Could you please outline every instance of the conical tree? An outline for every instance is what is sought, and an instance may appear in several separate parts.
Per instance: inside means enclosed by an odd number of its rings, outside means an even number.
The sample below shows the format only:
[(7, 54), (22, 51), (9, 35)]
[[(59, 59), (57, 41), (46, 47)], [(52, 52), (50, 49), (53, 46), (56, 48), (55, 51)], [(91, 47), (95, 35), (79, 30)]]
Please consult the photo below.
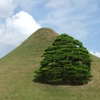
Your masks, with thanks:
[(58, 36), (52, 44), (52, 45), (47, 48), (44, 53), (42, 57), (43, 57), (43, 60), (39, 63), (41, 63), (41, 65), (39, 69), (35, 71), (35, 80), (40, 81), (38, 82), (43, 82), (53, 84), (74, 84), (72, 85), (79, 84), (84, 84), (88, 82), (92, 76), (91, 73), (91, 61), (90, 55), (88, 51), (79, 40), (76, 40), (72, 37), (66, 34), (60, 34), (62, 35)]

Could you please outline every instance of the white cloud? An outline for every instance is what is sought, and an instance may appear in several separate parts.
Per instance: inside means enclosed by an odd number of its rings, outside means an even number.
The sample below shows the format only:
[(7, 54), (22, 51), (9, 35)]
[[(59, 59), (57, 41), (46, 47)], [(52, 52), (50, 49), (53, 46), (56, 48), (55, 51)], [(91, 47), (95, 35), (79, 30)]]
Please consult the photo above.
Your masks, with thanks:
[(6, 18), (12, 15), (15, 7), (15, 5), (14, 5), (12, 0), (0, 0), (0, 17), (2, 18)]
[(36, 1), (32, 0), (25, 0), (27, 1), (23, 0), (13, 0), (16, 5), (21, 7), (22, 10), (28, 10), (32, 8), (32, 6), (34, 6)]
[[(0, 45), (4, 46), (3, 45), (7, 48), (5, 48), (7, 52), (8, 49), (9, 51), (13, 49), (17, 46), (23, 41), (30, 35), (34, 32), (41, 27), (35, 20), (31, 15), (23, 11), (21, 11), (15, 15), (13, 15), (13, 16), (6, 19), (6, 21), (5, 25), (1, 25), (2, 27), (0, 30), (1, 30), (3, 31), (0, 31)], [(1, 52), (3, 52), (2, 50)], [(3, 27), (3, 30), (2, 29)]]
[[(63, 8), (64, 7), (65, 8), (66, 7), (66, 8), (70, 8), (68, 10), (71, 10), (71, 9), (76, 10), (77, 9), (77, 10), (80, 10), (84, 8), (84, 6), (87, 7), (88, 4), (90, 4), (89, 6), (90, 8), (87, 9), (87, 10), (90, 10), (91, 9), (91, 11), (95, 11), (97, 7), (95, 8), (95, 4), (98, 4), (99, 3), (94, 0), (91, 1), (91, 0), (59, 0), (59, 3), (58, 0), (48, 0), (48, 2), (45, 5), (47, 8), (56, 8), (59, 9), (59, 8)], [(94, 5), (91, 5), (91, 4), (94, 4)], [(80, 9), (79, 9), (80, 8)], [(67, 10), (67, 9), (66, 10)]]
[(100, 58), (100, 52), (95, 52), (95, 53), (92, 51), (90, 51), (90, 53)]
[[(32, 16), (27, 13), (23, 11), (22, 11), (18, 13), (17, 14), (12, 16), (11, 18), (7, 18), (6, 21), (6, 26), (7, 36), (6, 34), (7, 38), (7, 39), (11, 40), (10, 39), (12, 35), (13, 43), (15, 40), (15, 43), (22, 41), (35, 31), (39, 28), (41, 27), (35, 20)], [(8, 42), (12, 43), (12, 41), (11, 41)]]
[(62, 28), (65, 32), (67, 29), (68, 34), (72, 36), (77, 39), (84, 39), (87, 35), (88, 34), (86, 29), (84, 23), (80, 22), (82, 21), (77, 20), (76, 21), (72, 21), (72, 22), (62, 27)]
[(51, 0), (44, 6), (52, 8), (56, 8), (66, 5), (67, 7), (66, 2), (68, 3), (70, 3), (66, 1), (68, 0), (59, 0), (59, 3), (58, 0)]
[(22, 10), (27, 11), (33, 11), (34, 10), (34, 6), (35, 7), (40, 4), (41, 4), (46, 1), (48, 0), (38, 0), (40, 1), (36, 0), (13, 0), (15, 4), (19, 7), (21, 7)]
[[(86, 36), (87, 36), (91, 33), (89, 31), (91, 26), (91, 22), (93, 24), (91, 20), (89, 19), (95, 14), (92, 14), (98, 10), (98, 2), (97, 2), (94, 0), (93, 1), (89, 0), (58, 0), (60, 1), (56, 0), (48, 0), (48, 2), (46, 2), (45, 7), (47, 9), (49, 9), (49, 11), (47, 15), (42, 21), (40, 19), (39, 23), (44, 26), (49, 25), (47, 26), (52, 26), (58, 29), (56, 31), (60, 32), (64, 32), (69, 34), (70, 35), (75, 37), (76, 38), (81, 40), (81, 41), (85, 40)], [(94, 20), (96, 20), (95, 18)]]
[(5, 25), (1, 24), (0, 25), (0, 35), (1, 37), (5, 29)]

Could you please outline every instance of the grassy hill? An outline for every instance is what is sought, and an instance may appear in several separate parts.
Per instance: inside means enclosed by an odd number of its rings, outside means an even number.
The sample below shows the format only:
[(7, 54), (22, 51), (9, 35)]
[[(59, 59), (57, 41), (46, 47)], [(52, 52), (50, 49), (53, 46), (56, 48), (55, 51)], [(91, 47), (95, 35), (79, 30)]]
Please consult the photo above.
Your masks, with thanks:
[(42, 28), (38, 30), (33, 34), (19, 46), (14, 50), (0, 60), (0, 100), (99, 100), (100, 96), (100, 66), (100, 59), (92, 55), (91, 56), (93, 60), (92, 64), (92, 68), (93, 80), (86, 85), (78, 86), (70, 86), (66, 85), (54, 86), (44, 84), (36, 83), (33, 82), (34, 75), (34, 71), (40, 67), (41, 56), (46, 47), (52, 43), (52, 42), (58, 35), (56, 32), (49, 28)]

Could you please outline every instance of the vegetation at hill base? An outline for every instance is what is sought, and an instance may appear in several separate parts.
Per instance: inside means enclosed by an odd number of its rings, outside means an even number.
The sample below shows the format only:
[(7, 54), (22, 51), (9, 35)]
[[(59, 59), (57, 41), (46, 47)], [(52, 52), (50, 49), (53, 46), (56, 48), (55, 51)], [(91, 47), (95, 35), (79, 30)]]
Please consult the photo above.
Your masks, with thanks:
[(83, 47), (82, 43), (78, 40), (76, 40), (72, 37), (66, 34), (60, 34), (62, 35), (58, 36), (52, 44), (52, 45), (48, 47), (45, 51), (43, 55), (43, 60), (41, 62), (41, 66), (38, 71), (37, 69), (35, 72), (36, 73), (35, 78), (36, 76), (35, 80), (40, 81), (45, 83), (58, 84), (72, 84), (74, 85), (79, 84), (84, 84), (88, 82), (92, 76), (91, 73), (91, 64), (92, 58), (91, 60), (90, 55), (88, 51), (85, 47)]

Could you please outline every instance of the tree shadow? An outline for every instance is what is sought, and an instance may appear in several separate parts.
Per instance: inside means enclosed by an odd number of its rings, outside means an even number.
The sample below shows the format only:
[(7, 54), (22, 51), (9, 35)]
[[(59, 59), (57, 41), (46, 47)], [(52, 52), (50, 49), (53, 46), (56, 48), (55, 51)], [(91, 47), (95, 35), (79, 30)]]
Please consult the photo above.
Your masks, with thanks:
[(55, 83), (47, 82), (42, 80), (38, 80), (35, 78), (34, 77), (33, 82), (43, 84), (55, 86), (65, 85), (63, 86), (67, 85), (65, 86), (69, 85), (67, 86), (79, 86), (86, 85), (88, 83), (83, 84), (81, 83), (79, 84), (78, 82), (78, 84), (74, 82), (67, 82)]

